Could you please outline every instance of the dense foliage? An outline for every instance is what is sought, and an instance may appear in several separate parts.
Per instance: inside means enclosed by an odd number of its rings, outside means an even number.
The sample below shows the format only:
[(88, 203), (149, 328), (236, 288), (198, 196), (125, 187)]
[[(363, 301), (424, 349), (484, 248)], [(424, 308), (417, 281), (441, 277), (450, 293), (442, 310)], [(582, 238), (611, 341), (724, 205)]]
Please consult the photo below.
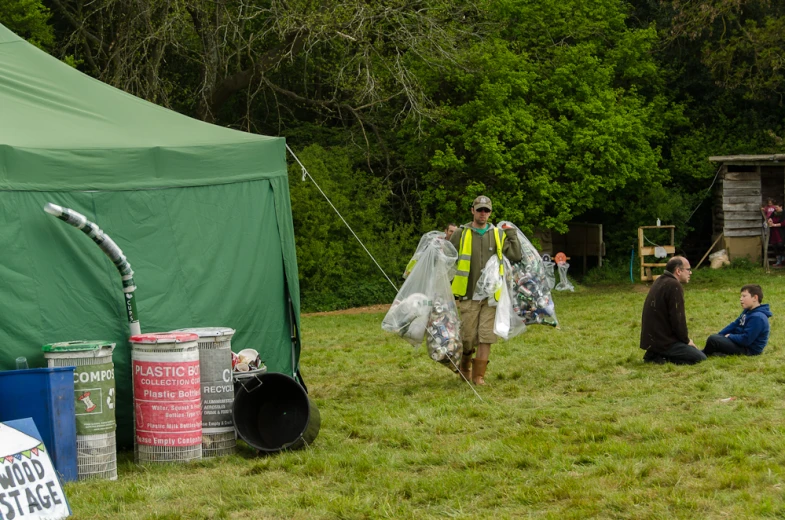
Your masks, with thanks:
[[(604, 223), (610, 257), (626, 258), (638, 225), (659, 219), (677, 224), (681, 240), (691, 229), (704, 230), (710, 217), (707, 200), (715, 169), (706, 159), (710, 155), (771, 152), (783, 150), (785, 74), (781, 65), (785, 54), (785, 4), (771, 0), (538, 0), (455, 0), (286, 0), (94, 0), (9, 0), (0, 4), (0, 21), (39, 46), (89, 74), (129, 92), (194, 117), (251, 132), (284, 136), (395, 283), (421, 232), (469, 219), (468, 203), (481, 192), (494, 198), (494, 219), (511, 219), (529, 232), (538, 226), (560, 230), (573, 218)], [(313, 185), (301, 183), (299, 168), (292, 169), (291, 186), (305, 308), (325, 308), (389, 300), (390, 285)]]

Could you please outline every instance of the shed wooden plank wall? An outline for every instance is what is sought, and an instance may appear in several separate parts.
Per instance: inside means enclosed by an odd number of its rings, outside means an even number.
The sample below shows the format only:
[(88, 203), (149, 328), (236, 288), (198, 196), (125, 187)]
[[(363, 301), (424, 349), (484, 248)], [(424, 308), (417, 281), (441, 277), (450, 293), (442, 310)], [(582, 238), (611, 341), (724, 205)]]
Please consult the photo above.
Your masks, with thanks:
[(724, 177), (727, 167), (722, 165), (718, 180), (713, 190), (712, 195), (712, 242), (715, 238), (724, 232), (724, 215), (722, 209), (722, 201), (724, 190)]
[(761, 236), (762, 219), (760, 211), (761, 203), (761, 188), (760, 167), (756, 168), (757, 171), (737, 172), (733, 171), (733, 165), (727, 165), (722, 185), (722, 202), (723, 232), (726, 237), (740, 237)]

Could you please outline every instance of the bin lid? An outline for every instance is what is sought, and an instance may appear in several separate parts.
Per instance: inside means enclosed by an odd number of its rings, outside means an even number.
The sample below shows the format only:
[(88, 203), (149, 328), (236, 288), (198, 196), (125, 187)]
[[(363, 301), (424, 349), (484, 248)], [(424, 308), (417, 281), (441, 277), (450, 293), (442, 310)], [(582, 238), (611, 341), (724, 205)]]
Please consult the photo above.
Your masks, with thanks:
[(64, 353), (86, 351), (95, 351), (104, 348), (109, 348), (114, 349), (115, 345), (115, 342), (96, 340), (78, 340), (80, 341), (61, 342), (44, 345), (42, 348), (42, 352), (53, 353)]
[(201, 338), (213, 337), (216, 338), (235, 335), (236, 330), (228, 327), (204, 327), (202, 328), (185, 328), (172, 331), (172, 333), (195, 333)]
[(193, 333), (161, 332), (155, 333), (148, 333), (131, 336), (129, 340), (131, 343), (148, 344), (167, 344), (198, 341), (198, 335)]

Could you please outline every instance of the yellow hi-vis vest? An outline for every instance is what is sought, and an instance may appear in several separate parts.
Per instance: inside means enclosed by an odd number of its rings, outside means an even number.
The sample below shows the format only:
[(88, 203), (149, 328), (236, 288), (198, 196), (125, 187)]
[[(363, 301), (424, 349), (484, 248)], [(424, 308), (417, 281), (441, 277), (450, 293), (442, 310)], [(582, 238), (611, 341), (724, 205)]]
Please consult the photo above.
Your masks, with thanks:
[[(452, 291), (455, 296), (465, 296), (467, 291), (472, 249), (472, 238), (473, 232), (468, 227), (463, 230), (461, 238), (457, 265), (456, 267), (457, 271), (452, 283)], [(499, 262), (499, 273), (503, 280), (504, 273), (502, 253), (503, 246), (506, 236), (499, 228), (493, 228)], [(501, 288), (495, 292), (494, 296), (497, 302), (501, 295)]]

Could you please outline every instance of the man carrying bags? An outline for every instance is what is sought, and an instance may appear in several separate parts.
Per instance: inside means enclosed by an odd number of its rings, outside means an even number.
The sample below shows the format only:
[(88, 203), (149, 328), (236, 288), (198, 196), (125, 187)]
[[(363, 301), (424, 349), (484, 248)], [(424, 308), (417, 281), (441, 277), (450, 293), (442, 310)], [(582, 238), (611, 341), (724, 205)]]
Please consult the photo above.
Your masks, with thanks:
[[(489, 306), (487, 298), (477, 302), (472, 299), (477, 282), (483, 269), (490, 258), (496, 254), (502, 266), (502, 254), (512, 263), (520, 261), (522, 257), (521, 248), (514, 228), (500, 229), (489, 222), (492, 206), (491, 200), (485, 196), (479, 196), (474, 201), (471, 208), (473, 217), (472, 221), (461, 226), (449, 239), (458, 252), (457, 272), (452, 283), (453, 293), (458, 301), (462, 324), (463, 353), (459, 369), (463, 377), (472, 381), (476, 385), (485, 385), (484, 377), (489, 360), (490, 348), (497, 338), (493, 331), (496, 312), (496, 307)], [(476, 359), (472, 358), (476, 351)]]

